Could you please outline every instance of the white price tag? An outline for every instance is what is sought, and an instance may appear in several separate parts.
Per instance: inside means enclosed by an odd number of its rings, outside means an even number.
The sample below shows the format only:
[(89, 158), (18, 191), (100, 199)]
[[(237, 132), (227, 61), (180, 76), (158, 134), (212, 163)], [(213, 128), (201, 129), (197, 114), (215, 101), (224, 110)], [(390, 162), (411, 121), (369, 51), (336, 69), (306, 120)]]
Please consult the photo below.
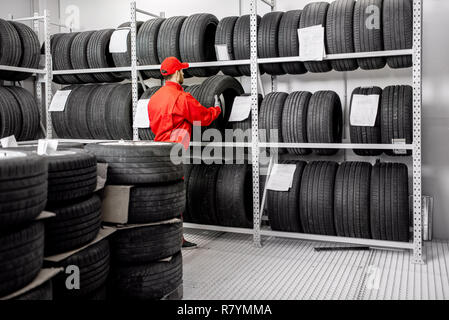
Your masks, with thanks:
[(107, 177), (108, 164), (106, 163), (97, 163), (97, 186), (95, 190), (95, 192), (100, 190), (103, 189), (106, 183)]
[(16, 139), (14, 135), (11, 136), (3, 138), (0, 140), (2, 149), (3, 148), (13, 148), (18, 147), (18, 145)]
[(49, 111), (54, 112), (61, 112), (65, 110), (67, 100), (72, 90), (58, 90), (55, 94), (52, 100), (51, 104), (49, 108)]
[(150, 100), (151, 99), (142, 99), (138, 101), (137, 109), (134, 120), (133, 125), (134, 128), (150, 128), (150, 125), (148, 111), (148, 104)]
[(130, 29), (119, 29), (115, 31), (114, 31), (110, 39), (109, 47), (109, 51), (112, 53), (126, 53), (128, 50), (128, 36), (130, 32)]
[(228, 49), (226, 44), (221, 44), (223, 45), (215, 45), (216, 56), (218, 61), (226, 61), (231, 60), (229, 56)]
[(379, 103), (380, 97), (379, 95), (353, 95), (350, 118), (350, 124), (353, 126), (364, 126), (373, 127), (375, 124), (378, 112)]
[(324, 33), (325, 35), (324, 26), (318, 25), (306, 28), (298, 29), (299, 45), (300, 53), (299, 51), (299, 56), (303, 59), (307, 61), (322, 61), (326, 54), (325, 49)]
[(54, 154), (57, 150), (58, 144), (58, 140), (51, 140), (41, 139), (39, 140), (38, 141), (38, 145), (37, 154), (40, 155), (49, 155)]
[(296, 169), (296, 164), (274, 164), (270, 175), (268, 178), (267, 189), (277, 191), (289, 191), (293, 184), (293, 180)]
[(238, 122), (246, 120), (249, 116), (251, 111), (251, 96), (239, 96), (235, 98), (232, 108), (231, 113), (229, 120), (229, 122)]
[[(406, 145), (406, 139), (392, 139), (392, 144), (402, 145)], [(393, 152), (396, 155), (405, 155), (407, 154), (407, 150), (403, 149), (394, 149)]]

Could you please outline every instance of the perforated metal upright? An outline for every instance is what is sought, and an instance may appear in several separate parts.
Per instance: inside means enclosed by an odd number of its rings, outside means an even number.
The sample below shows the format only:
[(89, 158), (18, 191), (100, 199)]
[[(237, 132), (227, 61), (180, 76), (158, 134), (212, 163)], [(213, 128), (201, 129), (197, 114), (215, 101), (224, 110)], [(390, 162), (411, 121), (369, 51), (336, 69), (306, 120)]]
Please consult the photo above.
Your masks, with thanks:
[(52, 122), (51, 113), (49, 109), (53, 94), (52, 91), (53, 69), (52, 62), (51, 50), (51, 46), (50, 41), (51, 41), (50, 32), (50, 10), (44, 10), (44, 24), (45, 46), (45, 85), (44, 83), (45, 91), (45, 100), (46, 122), (46, 138), (50, 140), (53, 136), (53, 129)]
[[(137, 41), (136, 13), (136, 2), (132, 1), (130, 4), (131, 8), (131, 25), (130, 23), (131, 29), (131, 67), (132, 89), (132, 122), (134, 122), (135, 116), (137, 111), (138, 99), (139, 99), (138, 94), (138, 85), (137, 62), (137, 49), (136, 45)], [(133, 140), (135, 141), (139, 140), (138, 129), (133, 126)]]

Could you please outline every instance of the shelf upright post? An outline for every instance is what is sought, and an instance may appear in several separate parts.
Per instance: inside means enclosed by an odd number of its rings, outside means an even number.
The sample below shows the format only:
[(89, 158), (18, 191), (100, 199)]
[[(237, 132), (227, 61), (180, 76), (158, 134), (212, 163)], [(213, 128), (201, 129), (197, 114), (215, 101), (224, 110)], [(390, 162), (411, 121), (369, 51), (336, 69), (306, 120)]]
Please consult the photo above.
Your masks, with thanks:
[[(278, 77), (274, 75), (275, 76), (271, 76), (271, 92), (277, 92), (278, 90)], [(271, 0), (271, 12), (275, 11), (277, 7), (277, 3), (276, 0)]]
[(45, 79), (45, 101), (46, 123), (46, 138), (50, 140), (53, 136), (53, 131), (51, 115), (49, 108), (52, 98), (52, 85), (53, 75), (52, 71), (53, 67), (52, 64), (51, 47), (50, 40), (51, 42), (50, 31), (50, 11), (46, 9), (44, 12), (44, 25), (45, 47), (45, 72), (46, 70)]
[(422, 122), (421, 118), (422, 102), (422, 70), (421, 66), (422, 62), (422, 0), (413, 0), (413, 147), (413, 235), (413, 242), (414, 246), (413, 253), (413, 264), (424, 264), (423, 252), (422, 233), (422, 166), (421, 143)]
[[(46, 135), (46, 131), (44, 126), (42, 122), (43, 118), (43, 109), (42, 90), (42, 86), (41, 77), (43, 77), (44, 76), (40, 74), (36, 74), (35, 83), (34, 81), (35, 87), (35, 93), (39, 111), (40, 126), (42, 130), (44, 135)], [(39, 40), (40, 38), (41, 40), (40, 33), (40, 26), (39, 13), (34, 11), (33, 29), (36, 34), (37, 34)]]
[[(137, 59), (136, 40), (137, 36), (136, 19), (136, 2), (132, 0), (131, 4), (131, 24), (130, 22), (131, 28), (131, 66), (132, 88), (132, 114), (133, 116), (132, 121), (133, 124), (137, 110), (138, 100), (139, 99), (138, 94), (138, 82), (137, 63)], [(138, 129), (133, 126), (133, 140), (138, 142), (139, 138)]]
[(257, 50), (257, 0), (250, 0), (250, 36), (251, 84), (251, 105), (252, 127), (252, 161), (253, 183), (253, 239), (255, 247), (261, 247), (261, 237), (260, 233), (261, 223), (260, 211), (259, 192), (259, 144), (258, 121), (258, 73)]

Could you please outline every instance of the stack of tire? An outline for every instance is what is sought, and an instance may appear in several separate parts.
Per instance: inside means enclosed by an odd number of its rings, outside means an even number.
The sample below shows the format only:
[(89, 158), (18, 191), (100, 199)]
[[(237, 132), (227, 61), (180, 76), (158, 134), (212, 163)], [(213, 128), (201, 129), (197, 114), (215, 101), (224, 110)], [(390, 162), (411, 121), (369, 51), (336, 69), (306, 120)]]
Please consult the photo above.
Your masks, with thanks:
[(90, 85), (74, 85), (63, 88), (62, 90), (71, 90), (66, 103), (64, 111), (52, 112), (52, 121), (55, 132), (59, 138), (86, 139), (102, 139), (107, 140), (132, 139), (132, 95), (131, 84), (92, 84)]
[(184, 217), (184, 221), (200, 224), (218, 225), (231, 227), (252, 228), (253, 205), (252, 198), (252, 174), (251, 167), (247, 165), (203, 165), (185, 165), (185, 181), (187, 192), (187, 207)]
[(17, 141), (27, 141), (36, 139), (39, 133), (40, 117), (39, 108), (36, 99), (26, 90), (20, 87), (12, 86), (0, 86), (0, 138), (2, 138), (14, 135)]
[[(48, 171), (45, 159), (24, 151), (0, 150), (0, 297), (4, 297), (25, 287), (34, 280), (39, 273), (43, 265), (44, 249), (44, 222), (35, 220), (45, 208), (47, 200), (47, 179)], [(33, 299), (32, 293), (30, 292), (18, 298), (23, 299)], [(40, 299), (51, 298), (51, 286), (46, 295), (39, 296)]]
[[(307, 4), (303, 10), (295, 10), (284, 12), (270, 12), (261, 17), (257, 16), (258, 32), (258, 40), (257, 45), (260, 58), (269, 58), (295, 56), (299, 56), (299, 43), (297, 30), (321, 24), (325, 29), (325, 46), (327, 54), (336, 54), (408, 49), (412, 49), (412, 0), (394, 0), (390, 1), (374, 0), (338, 0), (331, 3), (325, 2), (315, 2)], [(365, 70), (382, 69), (387, 63), (392, 68), (406, 68), (412, 65), (412, 56), (398, 56), (399, 57), (350, 59), (318, 62), (297, 62), (264, 64), (260, 66), (260, 72), (272, 75), (295, 74), (326, 72), (333, 70), (340, 71), (352, 71), (361, 68)], [(215, 45), (226, 45), (231, 60), (250, 59), (250, 15), (238, 17), (227, 17), (221, 20), (218, 26), (215, 41)], [(221, 68), (222, 73), (233, 76), (251, 75), (249, 66), (227, 66)]]
[[(245, 92), (239, 81), (232, 77), (223, 75), (216, 75), (207, 79), (200, 85), (193, 85), (185, 88), (185, 91), (189, 93), (203, 105), (208, 108), (215, 106), (215, 96), (220, 96), (222, 113), (220, 115), (212, 124), (207, 127), (204, 127), (203, 130), (210, 128), (218, 129), (224, 138), (225, 129), (230, 126), (229, 118), (231, 114), (233, 104), (236, 97), (241, 95)], [(139, 129), (139, 137), (144, 140), (150, 140), (154, 139), (154, 135), (151, 131), (151, 129)], [(152, 87), (145, 91), (141, 98), (142, 99), (150, 99), (152, 96), (160, 87)]]
[[(413, 143), (413, 134), (412, 130), (413, 124), (413, 101), (412, 97), (413, 93), (412, 87), (408, 86), (388, 86), (383, 90), (378, 87), (370, 87), (366, 88), (360, 87), (355, 89), (352, 94), (351, 105), (351, 111), (354, 95), (379, 95), (379, 106), (375, 124), (371, 127), (350, 125), (350, 137), (352, 143), (361, 144), (393, 144), (399, 141), (409, 144)], [(377, 156), (383, 154), (382, 150), (360, 150), (354, 150), (354, 153), (360, 156)], [(398, 154), (392, 150), (386, 150), (385, 153), (390, 156), (397, 156)], [(404, 155), (411, 155), (411, 151), (407, 151)]]
[(104, 143), (87, 145), (85, 149), (96, 155), (98, 162), (108, 163), (107, 185), (124, 185), (133, 186), (130, 193), (128, 216), (128, 226), (118, 229), (114, 235), (111, 244), (112, 262), (113, 262), (110, 280), (110, 291), (113, 299), (136, 299), (140, 300), (159, 299), (172, 292), (182, 285), (182, 257), (181, 253), (182, 235), (182, 221), (173, 219), (180, 217), (185, 208), (185, 191), (182, 165), (174, 165), (170, 158), (170, 154), (173, 144), (152, 142), (125, 142), (121, 143)]
[(395, 163), (383, 163), (377, 162), (373, 167), (370, 163), (360, 162), (345, 162), (340, 165), (336, 162), (322, 161), (307, 163), (300, 161), (284, 161), (283, 164), (296, 164), (297, 168), (294, 177), (292, 187), (288, 192), (283, 192), (268, 190), (267, 195), (267, 210), (271, 227), (273, 230), (314, 234), (407, 242), (409, 237), (408, 170), (406, 165)]
[[(341, 143), (342, 139), (342, 108), (339, 96), (334, 91), (319, 91), (313, 94), (309, 92), (294, 92), (290, 94), (279, 92), (270, 93), (266, 95), (261, 105), (259, 115), (259, 124), (261, 141), (277, 143)], [(331, 150), (327, 149), (313, 149), (312, 151), (318, 155), (333, 155), (339, 151), (335, 149)], [(311, 149), (287, 149), (288, 153), (299, 155), (305, 155), (310, 154)], [(280, 152), (285, 151), (281, 149)]]
[[(21, 23), (0, 19), (0, 65), (36, 69), (39, 67), (40, 53), (40, 45), (39, 40), (35, 32), (26, 25)], [(30, 77), (33, 74), (0, 70), (0, 79), (11, 81), (22, 81)]]
[(52, 256), (77, 250), (83, 249), (59, 262), (45, 261), (47, 267), (61, 267), (65, 269), (69, 266), (76, 265), (80, 271), (80, 290), (69, 290), (66, 286), (66, 274), (60, 274), (54, 280), (54, 300), (63, 300), (80, 299), (85, 300), (98, 299), (105, 291), (105, 284), (109, 271), (110, 264), (109, 259), (109, 245), (108, 240), (104, 239), (97, 243), (93, 243), (101, 228), (101, 199), (94, 193), (97, 182), (97, 164), (95, 156), (79, 149), (63, 149), (51, 155), (43, 156), (48, 164), (48, 195), (47, 210), (56, 214), (55, 218), (45, 221), (45, 256)]

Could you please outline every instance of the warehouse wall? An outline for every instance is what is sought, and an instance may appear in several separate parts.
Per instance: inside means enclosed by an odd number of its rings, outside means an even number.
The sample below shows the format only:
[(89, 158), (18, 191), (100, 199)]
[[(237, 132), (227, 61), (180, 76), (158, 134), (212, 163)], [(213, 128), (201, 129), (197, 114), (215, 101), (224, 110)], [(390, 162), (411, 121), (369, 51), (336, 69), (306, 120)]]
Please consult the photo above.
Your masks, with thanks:
[[(424, 62), (423, 139), (423, 177), (424, 193), (435, 197), (434, 233), (436, 238), (449, 239), (449, 196), (449, 160), (449, 143), (446, 137), (449, 132), (449, 110), (447, 103), (449, 96), (445, 89), (449, 83), (449, 65), (444, 63), (449, 52), (449, 46), (441, 30), (446, 30), (449, 26), (446, 15), (449, 10), (449, 1), (427, 0), (424, 3)], [(79, 29), (84, 30), (115, 27), (129, 19), (129, 0), (58, 0), (40, 0), (28, 1), (22, 0), (7, 3), (3, 0), (0, 6), (3, 18), (11, 11), (17, 16), (30, 10), (30, 2), (48, 3), (52, 11), (57, 8), (63, 22), (74, 22), (79, 13)], [(387, 69), (369, 72), (359, 71), (347, 73), (347, 88), (344, 83), (345, 74), (334, 72), (325, 75), (285, 76), (278, 77), (278, 91), (291, 92), (301, 90), (313, 91), (327, 89), (336, 91), (340, 96), (344, 104), (348, 100), (353, 89), (358, 86), (369, 86), (376, 85), (382, 87), (395, 84), (411, 84), (411, 70), (393, 70)], [(155, 2), (137, 1), (139, 8), (156, 13), (164, 11), (168, 17), (175, 15), (186, 15), (199, 12), (210, 12), (220, 17), (249, 13), (249, 1), (241, 0), (224, 1), (216, 0), (205, 1), (197, 0), (186, 1), (168, 0)], [(312, 0), (278, 0), (277, 9), (283, 11), (301, 8)], [(357, 159), (352, 152), (340, 153), (334, 160)], [(270, 10), (264, 3), (258, 2), (258, 11), (261, 16)], [(265, 75), (263, 79), (265, 90), (271, 88), (270, 77)], [(242, 82), (249, 92), (248, 80), (243, 77)], [(202, 80), (188, 80), (188, 85)], [(138, 19), (145, 19), (145, 16), (138, 15)]]

